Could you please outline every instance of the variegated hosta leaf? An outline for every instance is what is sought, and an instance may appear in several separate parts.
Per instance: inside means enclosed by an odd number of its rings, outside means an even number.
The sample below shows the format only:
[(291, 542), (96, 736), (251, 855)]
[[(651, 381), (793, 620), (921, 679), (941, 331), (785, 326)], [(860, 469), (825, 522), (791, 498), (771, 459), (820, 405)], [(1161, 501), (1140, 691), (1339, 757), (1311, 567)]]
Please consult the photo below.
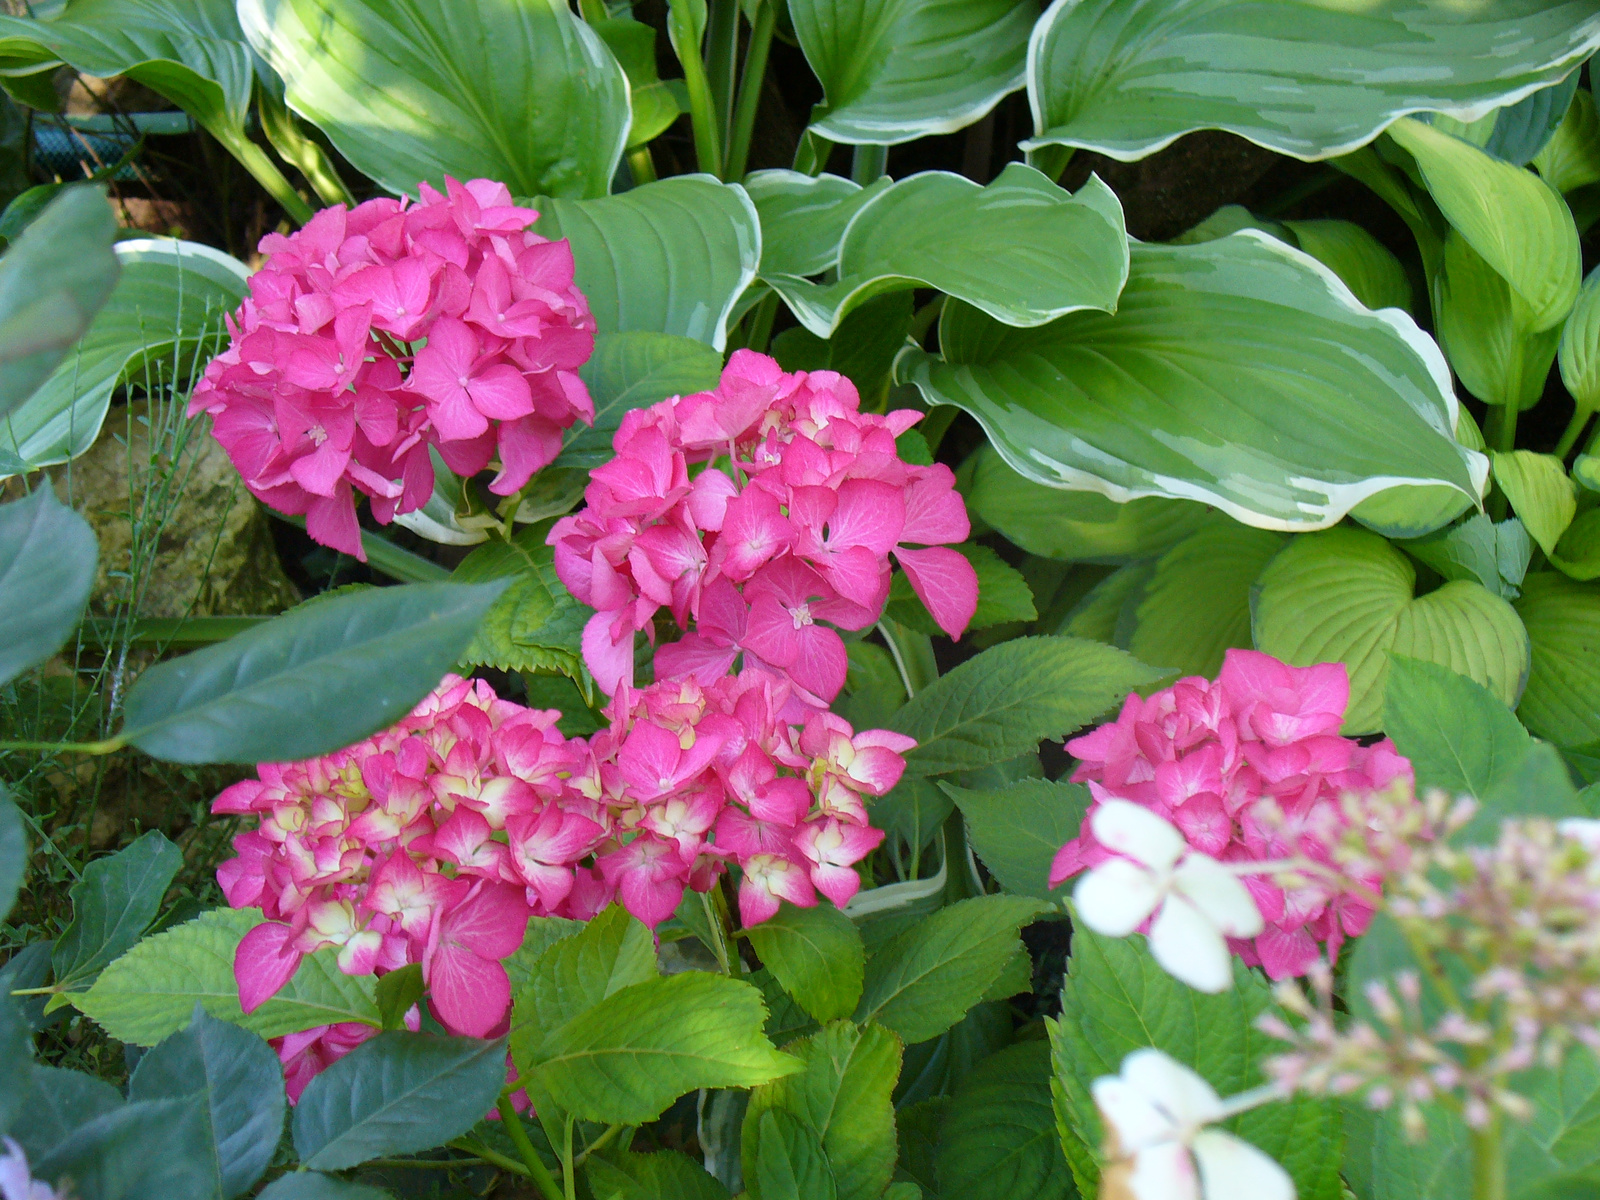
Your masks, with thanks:
[(1025, 147), (1053, 144), (1090, 148), (1128, 162), (1142, 157), (1195, 129), (1226, 129), (1271, 149), (1310, 161), (1346, 153), (1370, 140), (1399, 115), (1436, 110), (1469, 121), (1559, 81), (1600, 46), (1600, 14), (1588, 0), (1487, 0), (1463, 4), (1416, 0), (1056, 0), (1034, 31), (1029, 48), (1028, 84), (1037, 135)]
[(1369, 312), (1321, 263), (1267, 235), (1247, 230), (1190, 247), (1134, 244), (1130, 276), (1114, 314), (1085, 310), (1036, 329), (1007, 329), (965, 305), (947, 304), (941, 328), (942, 359), (908, 348), (897, 365), (900, 379), (917, 384), (928, 403), (956, 404), (975, 416), (1011, 467), (1038, 482), (1062, 488), (1097, 491), (1115, 500), (1160, 496), (1204, 501), (1256, 527), (1286, 530), (1326, 528), (1360, 504), (1362, 521), (1384, 532), (1420, 534), (1443, 525), (1482, 496), (1488, 460), (1456, 443), (1458, 410), (1444, 359), (1432, 341), (1398, 309)]
[(1380, 727), (1391, 653), (1438, 663), (1477, 681), (1513, 707), (1521, 694), (1529, 665), (1529, 634), (1510, 605), (1475, 582), (1454, 580), (1420, 597), (1414, 595), (1416, 576), (1411, 562), (1383, 538), (1361, 530), (1345, 527), (1297, 537), (1262, 571), (1253, 608), (1253, 631), (1255, 647), (1299, 667), (1320, 662), (1343, 662), (1350, 671), (1351, 694), (1344, 727), (1346, 734), (1370, 733)]

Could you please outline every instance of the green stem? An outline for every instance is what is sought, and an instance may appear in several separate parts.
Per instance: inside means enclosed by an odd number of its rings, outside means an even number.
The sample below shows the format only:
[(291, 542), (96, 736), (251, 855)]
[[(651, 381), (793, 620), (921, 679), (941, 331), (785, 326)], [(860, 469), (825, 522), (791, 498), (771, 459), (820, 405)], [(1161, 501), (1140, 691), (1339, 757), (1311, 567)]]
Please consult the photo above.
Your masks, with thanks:
[(604, 1131), (579, 1154), (574, 1160), (574, 1166), (581, 1166), (590, 1155), (601, 1149), (612, 1141), (620, 1133), (629, 1126), (621, 1124), (612, 1124)]
[[(530, 1177), (527, 1167), (520, 1162), (496, 1151), (473, 1138), (464, 1136), (450, 1141), (447, 1146), (471, 1154), (483, 1161), (524, 1178)], [(560, 1200), (559, 1194), (553, 1200)]]
[(152, 645), (167, 649), (197, 647), (221, 642), (248, 631), (272, 619), (266, 616), (238, 616), (232, 617), (151, 618), (129, 620), (87, 618), (79, 628), (78, 636), (83, 645), (104, 649), (126, 645)]
[(593, 26), (602, 21), (609, 19), (609, 14), (602, 0), (580, 0), (580, 8), (581, 14), (586, 23)]
[(1593, 413), (1582, 409), (1576, 409), (1554, 451), (1556, 457), (1564, 460), (1577, 442)]
[(727, 167), (727, 178), (731, 181), (741, 180), (746, 172), (749, 150), (764, 80), (776, 20), (774, 0), (761, 0), (753, 24), (734, 113)]
[(1505, 1200), (1508, 1194), (1506, 1165), (1501, 1127), (1502, 1121), (1499, 1113), (1494, 1111), (1485, 1127), (1471, 1131), (1470, 1138), (1472, 1161), (1472, 1200)]
[(538, 1155), (512, 1103), (511, 1095), (503, 1093), (498, 1101), (497, 1107), (501, 1117), (503, 1126), (526, 1166), (527, 1173), (534, 1181), (547, 1200), (563, 1200), (561, 1189)]
[(1074, 148), (1056, 145), (1048, 145), (1027, 152), (1027, 163), (1054, 181), (1059, 180), (1074, 154)]
[(941, 441), (959, 411), (954, 405), (937, 405), (917, 427), (922, 433), (932, 452), (936, 452)]
[(689, 96), (698, 170), (722, 178), (721, 145), (718, 132), (715, 102), (700, 54), (688, 3), (679, 0), (670, 5), (668, 17), (669, 38), (683, 69)]
[(852, 180), (863, 186), (870, 185), (887, 173), (887, 146), (867, 144), (859, 144), (854, 147), (852, 158)]
[(834, 144), (809, 128), (801, 137), (796, 153), (793, 169), (801, 173), (815, 177), (824, 171)]
[(763, 353), (767, 351), (780, 300), (778, 293), (772, 291), (760, 301), (750, 319), (749, 335), (746, 341), (746, 348)]
[(708, 32), (705, 62), (708, 81), (714, 103), (719, 139), (725, 145), (730, 142), (737, 76), (737, 47), (740, 11), (739, 0), (709, 0)]
[(627, 161), (636, 186), (652, 182), (658, 179), (652, 155), (648, 145), (642, 145), (627, 153)]
[(1491, 443), (1492, 448), (1504, 452), (1508, 452), (1514, 449), (1519, 415), (1519, 410), (1515, 403), (1509, 403), (1498, 406), (1502, 414), (1497, 430), (1497, 435)]
[(355, 200), (320, 144), (302, 130), (282, 99), (266, 87), (258, 91), (258, 111), (263, 131), (279, 154), (299, 170), (325, 204), (354, 206)]
[(126, 740), (121, 734), (113, 738), (95, 742), (4, 741), (0, 741), (0, 751), (20, 751), (77, 753), (100, 756), (116, 752), (126, 746)]
[(575, 1118), (569, 1114), (565, 1117), (563, 1147), (562, 1151), (563, 1181), (565, 1192), (565, 1200), (576, 1200), (575, 1175), (573, 1156), (573, 1135)]
[(302, 226), (315, 214), (309, 204), (299, 195), (261, 147), (240, 132), (225, 129), (219, 126), (207, 126), (208, 130), (280, 205), (293, 221)]

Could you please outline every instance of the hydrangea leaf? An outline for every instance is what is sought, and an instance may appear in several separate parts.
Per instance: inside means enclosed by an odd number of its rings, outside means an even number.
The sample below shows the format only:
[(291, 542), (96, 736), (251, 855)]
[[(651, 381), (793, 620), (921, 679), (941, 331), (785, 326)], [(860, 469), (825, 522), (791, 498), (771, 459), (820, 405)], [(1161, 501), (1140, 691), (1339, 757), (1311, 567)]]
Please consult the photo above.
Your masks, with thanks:
[(1420, 0), (1380, 0), (1362, 4), (1305, 4), (1287, 0), (1162, 0), (1134, 5), (1118, 0), (1057, 0), (1032, 32), (1027, 83), (1037, 132), (1025, 148), (1051, 144), (1089, 148), (1127, 162), (1142, 158), (1195, 129), (1225, 129), (1278, 152), (1311, 161), (1343, 154), (1367, 142), (1405, 112), (1437, 111), (1469, 121), (1559, 81), (1600, 46), (1600, 17), (1582, 0), (1504, 0), (1467, 9)]
[(692, 1158), (682, 1152), (664, 1150), (645, 1153), (626, 1151), (589, 1157), (584, 1168), (592, 1193), (613, 1200), (728, 1200), (728, 1189)]
[(332, 1175), (302, 1169), (281, 1176), (260, 1192), (257, 1200), (391, 1200), (390, 1193), (368, 1185), (349, 1182)]
[(156, 1196), (178, 1200), (204, 1200), (215, 1195), (215, 1183), (207, 1163), (211, 1151), (204, 1098), (199, 1094), (179, 1099), (155, 1100), (122, 1105), (80, 1126), (46, 1156), (31, 1165), (35, 1177), (58, 1186), (57, 1193), (92, 1200), (126, 1200)]
[(115, 854), (89, 863), (70, 892), (74, 919), (57, 941), (51, 957), (56, 989), (60, 992), (80, 990), (105, 966), (131, 948), (160, 911), (161, 900), (183, 864), (183, 853), (158, 830), (151, 830)]
[(85, 1072), (31, 1063), (24, 1067), (26, 1075), (19, 1086), (9, 1090), (16, 1101), (16, 1111), (26, 1111), (29, 1119), (25, 1123), (8, 1119), (8, 1135), (18, 1142), (31, 1162), (38, 1162), (69, 1137), (74, 1131), (93, 1120), (123, 1106), (126, 1102), (120, 1091), (109, 1083)]
[(794, 999), (817, 1020), (825, 1021), (850, 1015), (861, 996), (865, 956), (860, 934), (848, 917), (828, 903), (802, 909), (786, 902), (774, 916), (746, 930), (750, 942), (763, 963)]
[(752, 1166), (746, 1178), (752, 1200), (837, 1200), (838, 1184), (818, 1136), (797, 1118), (782, 1109), (767, 1109), (760, 1112), (755, 1125), (755, 1149)]
[(19, 810), (4, 787), (0, 787), (0, 917), (8, 914), (15, 901), (25, 874), (27, 865), (27, 845), (25, 825)]
[(1418, 790), (1441, 788), (1453, 793), (1483, 797), (1494, 783), (1523, 759), (1531, 743), (1530, 736), (1503, 701), (1484, 687), (1445, 666), (1395, 654), (1392, 658), (1383, 711), (1383, 727), (1400, 754), (1411, 760)]
[(31, 494), (0, 506), (0, 683), (8, 680), (54, 655), (76, 628), (94, 583), (98, 561), (98, 542), (86, 519), (58, 502), (51, 483), (38, 484)]
[(1052, 1064), (1049, 1044), (1041, 1039), (1017, 1043), (984, 1060), (958, 1084), (939, 1133), (936, 1164), (940, 1193), (972, 1200), (1075, 1200), (1076, 1190), (1054, 1128), (1051, 1089)]
[(1600, 585), (1580, 583), (1554, 572), (1537, 572), (1526, 577), (1516, 609), (1527, 628), (1532, 648), (1531, 671), (1516, 713), (1533, 733), (1564, 746), (1577, 746), (1600, 741), (1600, 664), (1593, 650), (1600, 641)]
[(473, 550), (451, 576), (460, 583), (478, 583), (510, 578), (510, 584), (487, 612), (461, 658), (463, 664), (486, 665), (502, 670), (527, 672), (554, 671), (574, 680), (581, 680), (581, 631), (592, 611), (570, 595), (555, 573), (552, 548), (544, 543), (546, 526), (538, 524), (520, 530), (509, 540), (492, 541)]
[(1533, 544), (1522, 522), (1514, 517), (1495, 524), (1486, 514), (1478, 513), (1460, 524), (1421, 538), (1400, 543), (1406, 551), (1438, 572), (1447, 580), (1474, 580), (1495, 594), (1509, 600), (1515, 598), (1530, 561)]
[(1299, 667), (1319, 662), (1343, 662), (1350, 672), (1351, 695), (1343, 730), (1350, 735), (1379, 729), (1391, 652), (1438, 663), (1478, 681), (1509, 705), (1516, 703), (1528, 674), (1529, 636), (1511, 605), (1476, 583), (1457, 580), (1415, 597), (1415, 569), (1402, 553), (1378, 535), (1347, 527), (1299, 536), (1272, 560), (1260, 577), (1252, 615), (1255, 647)]
[(1051, 864), (1061, 846), (1078, 836), (1091, 799), (1085, 785), (1040, 779), (1026, 780), (991, 791), (940, 785), (962, 811), (971, 845), (989, 871), (1008, 893), (1046, 900), (1060, 899), (1065, 888), (1048, 888)]

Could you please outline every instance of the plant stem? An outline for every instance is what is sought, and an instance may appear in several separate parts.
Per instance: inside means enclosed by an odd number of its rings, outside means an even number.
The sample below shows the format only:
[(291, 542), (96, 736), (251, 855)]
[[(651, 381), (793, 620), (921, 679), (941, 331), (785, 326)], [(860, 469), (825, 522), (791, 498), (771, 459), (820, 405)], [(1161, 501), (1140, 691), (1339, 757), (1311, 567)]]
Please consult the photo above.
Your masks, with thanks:
[(653, 182), (658, 179), (652, 155), (648, 145), (642, 145), (629, 152), (626, 157), (635, 186)]
[(284, 100), (269, 88), (258, 88), (258, 112), (263, 130), (269, 141), (284, 159), (299, 169), (323, 203), (330, 205), (342, 204), (353, 206), (356, 202), (320, 144), (306, 134), (295, 121)]
[(774, 0), (760, 0), (749, 41), (735, 108), (726, 171), (728, 181), (740, 181), (746, 172), (749, 150), (776, 21)]
[(1554, 451), (1556, 457), (1564, 460), (1577, 442), (1593, 413), (1582, 409), (1576, 409)]
[(700, 54), (700, 50), (688, 4), (680, 0), (670, 5), (668, 17), (669, 38), (683, 69), (690, 100), (691, 115), (698, 170), (722, 178), (721, 142), (718, 133), (715, 102)]
[[(464, 1136), (453, 1140), (446, 1144), (451, 1148), (460, 1150), (473, 1155), (490, 1164), (525, 1178), (529, 1177), (529, 1171), (525, 1165), (496, 1151), (473, 1138)], [(554, 1200), (560, 1200), (559, 1195)]]
[(746, 342), (746, 348), (763, 353), (768, 349), (772, 327), (776, 317), (780, 298), (777, 292), (771, 292), (759, 302), (750, 320), (749, 335)]
[(609, 19), (609, 14), (602, 0), (580, 0), (580, 11), (585, 22), (592, 26), (601, 21)]
[(1027, 152), (1027, 163), (1054, 181), (1058, 180), (1069, 164), (1074, 152), (1072, 147), (1049, 145)]
[(705, 63), (708, 81), (714, 103), (719, 139), (724, 146), (730, 142), (737, 75), (737, 47), (740, 12), (739, 0), (709, 0), (708, 30)]
[(565, 1117), (562, 1159), (565, 1200), (576, 1200), (575, 1183), (575, 1173), (573, 1157), (573, 1134), (575, 1118), (570, 1114)]
[(1472, 1158), (1472, 1200), (1507, 1200), (1507, 1176), (1503, 1140), (1501, 1134), (1501, 1115), (1494, 1111), (1485, 1127), (1469, 1132)]
[(526, 1165), (527, 1173), (534, 1181), (547, 1200), (563, 1200), (562, 1193), (555, 1180), (538, 1155), (512, 1103), (510, 1094), (503, 1092), (496, 1105), (507, 1133)]
[(829, 140), (809, 129), (801, 137), (796, 153), (793, 170), (815, 177), (825, 170), (833, 145)]
[(261, 147), (240, 132), (229, 130), (219, 125), (215, 127), (207, 126), (208, 130), (280, 205), (296, 224), (303, 225), (314, 215), (310, 205), (299, 195)]
[(126, 745), (125, 738), (120, 735), (110, 739), (94, 742), (5, 741), (0, 741), (0, 751), (22, 751), (78, 753), (90, 755), (104, 755), (116, 752)]
[(852, 180), (863, 186), (869, 185), (886, 174), (888, 146), (860, 144), (854, 147), (852, 158)]
[(589, 1156), (611, 1142), (618, 1134), (629, 1126), (621, 1124), (612, 1124), (604, 1131), (579, 1154), (574, 1160), (575, 1167), (583, 1164)]

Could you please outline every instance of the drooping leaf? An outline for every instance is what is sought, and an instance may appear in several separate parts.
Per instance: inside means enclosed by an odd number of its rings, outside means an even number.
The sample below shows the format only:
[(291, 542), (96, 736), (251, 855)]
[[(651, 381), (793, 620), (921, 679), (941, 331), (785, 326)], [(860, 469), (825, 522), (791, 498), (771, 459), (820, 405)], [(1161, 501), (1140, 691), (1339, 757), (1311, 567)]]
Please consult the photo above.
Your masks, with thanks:
[(1114, 313), (1078, 312), (1038, 329), (1007, 329), (966, 305), (947, 303), (941, 326), (942, 360), (910, 349), (900, 358), (898, 376), (917, 385), (929, 403), (953, 403), (974, 415), (1011, 467), (1041, 484), (1097, 491), (1118, 501), (1149, 495), (1206, 501), (1249, 525), (1287, 530), (1326, 527), (1363, 502), (1400, 488), (1386, 531), (1417, 536), (1445, 523), (1481, 495), (1488, 463), (1456, 442), (1457, 404), (1438, 348), (1399, 310), (1367, 311), (1312, 258), (1263, 233), (1248, 230), (1190, 247), (1134, 244), (1131, 274)]
[(505, 1039), (450, 1038), (391, 1030), (359, 1046), (311, 1080), (295, 1108), (292, 1126), (295, 1148), (305, 1166), (323, 1170), (341, 1170), (380, 1156), (415, 1152), (442, 1144), (472, 1128), (495, 1103), (505, 1079)]
[(840, 244), (836, 283), (816, 283), (763, 269), (762, 279), (779, 292), (800, 321), (819, 338), (831, 337), (852, 308), (883, 292), (929, 286), (959, 298), (1008, 323), (1032, 327), (1082, 309), (1113, 310), (1128, 271), (1128, 251), (1121, 206), (1110, 189), (1094, 177), (1075, 194), (1066, 192), (1035, 169), (1013, 162), (986, 188), (949, 172), (924, 172), (896, 182), (868, 199), (849, 221)]
[(120, 1041), (149, 1047), (187, 1026), (197, 1001), (213, 1016), (270, 1038), (326, 1024), (357, 1021), (379, 1027), (382, 1020), (374, 999), (374, 980), (368, 976), (349, 976), (340, 971), (330, 948), (309, 956), (282, 990), (248, 1016), (241, 1011), (233, 969), (234, 953), (244, 934), (264, 919), (259, 909), (217, 909), (147, 938), (103, 970), (91, 989), (71, 995), (73, 1005)]
[[(835, 1021), (787, 1049), (805, 1065), (801, 1071), (753, 1090), (744, 1120), (743, 1143), (746, 1179), (757, 1175), (758, 1154), (767, 1154), (765, 1122), (769, 1114), (788, 1114), (810, 1132), (821, 1145), (835, 1183), (837, 1200), (870, 1200), (881, 1195), (892, 1174), (897, 1150), (891, 1095), (900, 1070), (902, 1041), (890, 1030), (871, 1023), (861, 1028), (847, 1021)], [(775, 1200), (763, 1190), (760, 1200)]]
[(1437, 662), (1481, 683), (1508, 705), (1517, 703), (1529, 668), (1528, 634), (1511, 605), (1474, 582), (1452, 581), (1417, 598), (1415, 569), (1402, 553), (1373, 533), (1345, 527), (1298, 537), (1272, 560), (1261, 576), (1254, 606), (1255, 647), (1299, 667), (1318, 662), (1344, 662), (1350, 673), (1351, 693), (1344, 726), (1346, 733), (1374, 732), (1379, 726), (1391, 653)]
[(459, 661), (484, 615), (505, 588), (504, 582), (477, 585), (417, 584), (366, 590), (301, 608), (224, 642), (148, 669), (127, 694), (124, 737), (146, 753), (175, 762), (253, 762), (301, 759), (347, 746), (402, 716)]
[(1052, 1064), (1049, 1043), (1040, 1040), (1018, 1042), (987, 1059), (961, 1081), (953, 1095), (939, 1135), (936, 1170), (941, 1194), (983, 1200), (1075, 1200), (1076, 1191), (1054, 1127), (1051, 1093)]
[(1576, 490), (1559, 458), (1525, 450), (1496, 452), (1493, 457), (1495, 479), (1528, 532), (1547, 555), (1551, 554), (1576, 513)]
[(743, 183), (759, 214), (762, 236), (760, 271), (763, 277), (770, 275), (806, 276), (819, 275), (838, 265), (840, 246), (849, 223), (863, 206), (893, 184), (887, 175), (866, 187), (841, 177), (824, 173), (815, 177), (791, 170), (766, 170), (752, 173)]
[[(1080, 924), (1075, 928), (1061, 1015), (1051, 1026), (1058, 1121), (1072, 1135), (1063, 1146), (1082, 1194), (1093, 1198), (1098, 1171), (1090, 1148), (1102, 1145), (1101, 1124), (1088, 1088), (1096, 1077), (1117, 1074), (1127, 1053), (1153, 1046), (1195, 1070), (1223, 1095), (1235, 1094), (1262, 1083), (1260, 1062), (1280, 1045), (1253, 1025), (1257, 1017), (1274, 1005), (1268, 981), (1234, 961), (1235, 987), (1216, 996), (1198, 992), (1168, 975), (1151, 957), (1140, 934), (1118, 940), (1097, 935)], [(1339, 1200), (1340, 1117), (1337, 1102), (1304, 1097), (1261, 1107), (1231, 1119), (1222, 1126), (1276, 1158), (1293, 1177), (1300, 1200)]]
[(728, 1200), (728, 1189), (694, 1159), (680, 1152), (668, 1150), (649, 1153), (620, 1152), (602, 1157), (596, 1155), (587, 1160), (584, 1169), (593, 1195), (610, 1200)]
[(837, 1200), (838, 1185), (819, 1137), (806, 1125), (783, 1109), (765, 1109), (758, 1114), (754, 1131), (756, 1145), (746, 1177), (749, 1193), (756, 1200)]
[(626, 76), (599, 36), (557, 0), (489, 0), (469, 6), (375, 0), (240, 0), (237, 16), (251, 45), (283, 78), (289, 107), (319, 127), (354, 166), (392, 192), (415, 194), (420, 180), (442, 189), (446, 174), (462, 181), (482, 177), (504, 182), (515, 195), (605, 196), (627, 139), (630, 117)]
[[(1573, 308), (1562, 328), (1558, 352), (1562, 380), (1581, 411), (1591, 411), (1600, 406), (1600, 270), (1591, 271), (1585, 279)], [(1600, 128), (1596, 129), (1596, 137), (1600, 141)]]
[[(1514, 104), (1495, 110), (1491, 122), (1492, 128), (1483, 148), (1496, 157), (1519, 166), (1527, 165), (1538, 155), (1562, 123), (1578, 89), (1581, 72), (1574, 70), (1562, 81), (1530, 93)], [(1451, 118), (1435, 118), (1441, 122)]]
[(1007, 761), (1035, 748), (1042, 739), (1065, 735), (1104, 713), (1131, 690), (1160, 678), (1160, 673), (1113, 648), (1073, 637), (1027, 637), (1005, 642), (966, 661), (917, 694), (893, 716), (892, 727), (917, 739), (919, 745), (906, 756), (909, 774), (934, 775)]
[[(1038, 618), (1032, 594), (1023, 576), (986, 546), (970, 542), (954, 547), (974, 566), (979, 586), (978, 606), (966, 629), (970, 631), (1010, 622), (1027, 622)], [(942, 631), (912, 588), (905, 572), (897, 572), (892, 583), (886, 614), (906, 627), (931, 636), (940, 635)]]
[(511, 539), (486, 543), (470, 553), (451, 576), (458, 583), (483, 583), (501, 578), (511, 581), (484, 617), (462, 656), (463, 663), (486, 665), (509, 671), (557, 671), (571, 679), (581, 679), (581, 634), (592, 610), (572, 597), (554, 571), (553, 548), (545, 544), (546, 527), (541, 523), (519, 530)]
[(31, 494), (0, 507), (0, 683), (10, 679), (53, 655), (75, 628), (94, 583), (98, 558), (97, 540), (85, 519), (58, 502), (48, 482), (39, 485)]
[(872, 0), (851, 4), (830, 0), (788, 0), (787, 11), (806, 57), (826, 93), (812, 119), (811, 130), (833, 141), (892, 145), (934, 133), (950, 133), (980, 118), (1005, 95), (1022, 87), (1028, 37), (1039, 14), (1037, 0), (972, 0), (958, 6), (933, 0)]
[(1404, 268), (1393, 253), (1362, 227), (1348, 221), (1327, 219), (1290, 220), (1284, 223), (1300, 249), (1329, 267), (1351, 290), (1362, 304), (1372, 310), (1391, 306), (1412, 312), (1412, 287)]
[(1064, 889), (1047, 887), (1052, 861), (1062, 846), (1079, 834), (1090, 800), (1086, 786), (1041, 779), (1027, 780), (994, 790), (977, 790), (941, 784), (965, 816), (969, 839), (980, 859), (1008, 893), (1045, 900), (1059, 899)]
[(1517, 713), (1529, 730), (1560, 745), (1577, 746), (1600, 740), (1600, 662), (1594, 651), (1600, 640), (1600, 586), (1575, 582), (1556, 572), (1537, 572), (1526, 577), (1516, 608), (1527, 629), (1532, 648), (1531, 667)]
[(1455, 793), (1483, 797), (1492, 785), (1525, 756), (1532, 739), (1502, 700), (1466, 677), (1440, 664), (1393, 655), (1384, 700), (1383, 727), (1400, 753), (1411, 761), (1418, 790), (1437, 787)]
[(1470, 119), (1564, 77), (1600, 44), (1600, 19), (1580, 1), (1507, 0), (1466, 10), (1418, 0), (1383, 0), (1362, 4), (1247, 3), (1243, 0), (1168, 0), (1132, 6), (1119, 0), (1053, 4), (1032, 35), (1028, 83), (1037, 131), (1032, 143), (1087, 147), (1123, 160), (1139, 159), (1195, 129), (1227, 129), (1271, 149), (1307, 160), (1340, 155), (1368, 141), (1402, 114), (1419, 110), (1444, 112)]
[(83, 869), (81, 880), (70, 889), (74, 919), (56, 943), (51, 959), (57, 990), (78, 990), (108, 964), (132, 947), (159, 911), (161, 900), (183, 863), (182, 851), (157, 830), (151, 830), (114, 855), (94, 860)]
[(118, 383), (140, 386), (166, 381), (175, 365), (182, 371), (199, 355), (208, 357), (226, 344), (225, 318), (244, 297), (249, 268), (222, 252), (199, 243), (164, 239), (141, 239), (117, 243), (114, 253), (122, 268), (114, 288), (83, 336), (36, 391), (0, 425), (0, 449), (33, 468), (66, 462), (85, 452), (98, 437)]
[(855, 1009), (861, 994), (865, 957), (861, 938), (852, 921), (830, 904), (801, 909), (786, 902), (775, 916), (745, 931), (762, 962), (797, 1002), (819, 1022), (847, 1016)]
[(589, 200), (554, 198), (539, 201), (542, 217), (533, 228), (544, 237), (570, 239), (576, 265), (576, 282), (587, 297), (601, 334), (642, 331), (689, 337), (722, 351), (734, 306), (755, 277), (760, 258), (761, 234), (757, 213), (744, 189), (701, 174), (655, 181), (619, 195)]
[(116, 224), (103, 190), (98, 187), (67, 188), (40, 214), (0, 260), (0, 418), (10, 414), (42, 385), (69, 349), (89, 327), (93, 317), (113, 291), (121, 268), (112, 246)]
[(105, 1081), (85, 1072), (33, 1063), (24, 1066), (11, 1078), (15, 1081), (7, 1090), (17, 1102), (16, 1111), (27, 1113), (27, 1121), (0, 1121), (0, 1125), (8, 1125), (8, 1135), (17, 1141), (31, 1162), (39, 1162), (83, 1125), (123, 1106), (125, 1102), (118, 1089)]
[(141, 1057), (129, 1083), (130, 1101), (175, 1099), (200, 1094), (206, 1107), (206, 1126), (217, 1194), (228, 1200), (251, 1188), (271, 1164), (282, 1131), (287, 1108), (282, 1066), (272, 1048), (258, 1035), (212, 1017), (199, 1005), (189, 1028), (165, 1039)]
[(872, 953), (867, 962), (864, 992), (855, 1016), (863, 1023), (874, 1020), (898, 1032), (907, 1044), (922, 1042), (945, 1031), (983, 997), (1021, 947), (1015, 931), (1046, 907), (1042, 902), (1028, 897), (993, 895), (960, 901), (909, 928)]
[(158, 1196), (166, 1200), (215, 1200), (214, 1176), (207, 1160), (210, 1152), (204, 1100), (197, 1096), (182, 1099), (150, 1101), (120, 1106), (78, 1127), (45, 1158), (31, 1165), (34, 1176), (54, 1184), (70, 1180), (74, 1200), (146, 1200)]
[(579, 369), (595, 407), (596, 419), (592, 427), (579, 423), (567, 432), (564, 449), (553, 467), (593, 469), (613, 458), (612, 438), (625, 413), (674, 396), (689, 395), (714, 388), (719, 380), (722, 363), (719, 355), (703, 342), (671, 334), (636, 331), (598, 336), (593, 356)]

